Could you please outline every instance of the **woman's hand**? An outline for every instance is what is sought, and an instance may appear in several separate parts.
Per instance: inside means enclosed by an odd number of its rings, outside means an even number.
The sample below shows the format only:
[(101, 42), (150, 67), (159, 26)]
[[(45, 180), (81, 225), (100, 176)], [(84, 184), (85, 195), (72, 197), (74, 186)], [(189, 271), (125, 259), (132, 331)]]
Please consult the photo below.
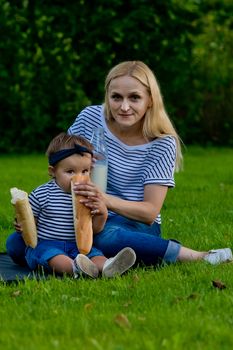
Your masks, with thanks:
[(90, 208), (92, 216), (93, 215), (107, 215), (107, 208), (105, 204), (101, 198), (101, 196), (97, 194), (97, 195), (94, 196), (90, 195), (87, 197), (80, 200), (80, 203), (83, 203), (86, 207)]
[(94, 183), (90, 182), (89, 182), (85, 184), (81, 184), (75, 183), (73, 187), (74, 193), (77, 195), (83, 196), (87, 198), (88, 199), (94, 198), (98, 198), (99, 202), (101, 200), (105, 203), (105, 195)]

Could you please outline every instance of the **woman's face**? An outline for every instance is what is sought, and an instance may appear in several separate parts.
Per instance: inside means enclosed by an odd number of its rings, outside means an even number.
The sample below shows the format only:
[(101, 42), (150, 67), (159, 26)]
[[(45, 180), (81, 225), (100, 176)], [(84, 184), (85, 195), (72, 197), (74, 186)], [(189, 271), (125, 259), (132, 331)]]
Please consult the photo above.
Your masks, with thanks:
[(110, 83), (108, 90), (108, 97), (109, 105), (112, 116), (116, 122), (121, 126), (125, 127), (129, 127), (141, 122), (147, 110), (151, 105), (151, 98), (145, 86), (141, 82), (134, 78), (129, 76), (124, 76), (113, 79)]
[(70, 193), (71, 191), (71, 182), (72, 178), (74, 175), (83, 174), (90, 174), (92, 162), (92, 159), (90, 154), (86, 154), (83, 156), (76, 154), (74, 154), (58, 162), (58, 164), (54, 166), (49, 166), (49, 173), (54, 179), (55, 177), (56, 182), (60, 188), (62, 188), (64, 192)]

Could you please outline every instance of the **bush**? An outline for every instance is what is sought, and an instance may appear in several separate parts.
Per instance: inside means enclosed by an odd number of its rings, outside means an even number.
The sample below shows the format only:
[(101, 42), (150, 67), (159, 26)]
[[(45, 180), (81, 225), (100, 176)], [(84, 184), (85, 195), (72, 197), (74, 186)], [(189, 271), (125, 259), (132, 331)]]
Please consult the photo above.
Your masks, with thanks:
[(227, 0), (218, 0), (201, 2), (193, 0), (186, 1), (176, 0), (161, 1), (137, 0), (126, 1), (122, 0), (64, 1), (42, 2), (34, 0), (12, 1), (0, 0), (1, 41), (0, 76), (0, 100), (1, 108), (0, 125), (1, 129), (0, 152), (19, 152), (44, 151), (51, 137), (68, 127), (82, 108), (91, 103), (101, 103), (103, 99), (103, 88), (105, 75), (112, 66), (123, 60), (141, 59), (150, 66), (159, 80), (167, 109), (185, 143), (207, 143), (233, 145), (232, 105), (230, 101), (232, 90), (232, 18), (233, 4)]

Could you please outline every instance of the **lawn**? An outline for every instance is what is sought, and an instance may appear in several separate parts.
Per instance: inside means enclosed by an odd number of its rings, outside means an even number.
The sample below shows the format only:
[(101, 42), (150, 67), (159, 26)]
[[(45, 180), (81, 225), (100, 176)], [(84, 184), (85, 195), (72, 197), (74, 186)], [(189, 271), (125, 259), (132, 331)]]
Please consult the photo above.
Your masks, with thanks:
[[(57, 279), (53, 277), (44, 281), (27, 281), (17, 284), (6, 285), (0, 282), (0, 347), (5, 350), (78, 349), (116, 350), (141, 349), (192, 349), (233, 349), (233, 263), (212, 266), (202, 261), (194, 263), (180, 263), (164, 266), (158, 269), (138, 267), (131, 270), (123, 276), (111, 280), (99, 279), (94, 281), (86, 279), (74, 280), (69, 278)], [(163, 237), (180, 240), (182, 244), (196, 249), (207, 250), (212, 248), (233, 247), (232, 239), (233, 229), (233, 149), (228, 149), (188, 147), (184, 154), (184, 170), (176, 175), (176, 188), (169, 191), (162, 213), (163, 221)], [(0, 251), (5, 251), (5, 239), (12, 230), (13, 210), (10, 203), (10, 187), (18, 187), (28, 191), (48, 180), (46, 158), (41, 154), (28, 156), (0, 156), (1, 175), (0, 210)], [(213, 286), (213, 281), (221, 281), (220, 288)]]

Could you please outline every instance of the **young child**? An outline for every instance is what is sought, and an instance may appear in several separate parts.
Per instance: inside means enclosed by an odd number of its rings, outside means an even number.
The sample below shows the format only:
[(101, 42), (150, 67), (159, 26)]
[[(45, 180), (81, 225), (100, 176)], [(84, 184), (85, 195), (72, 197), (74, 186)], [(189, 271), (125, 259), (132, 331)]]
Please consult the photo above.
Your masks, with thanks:
[[(92, 145), (82, 137), (61, 133), (51, 141), (46, 152), (49, 163), (48, 170), (52, 180), (40, 186), (32, 191), (29, 196), (29, 199), (37, 225), (38, 243), (34, 249), (30, 247), (26, 247), (26, 261), (30, 268), (35, 269), (38, 265), (43, 266), (46, 270), (60, 274), (67, 274), (77, 277), (81, 274), (89, 276), (93, 278), (97, 278), (101, 270), (104, 277), (113, 277), (117, 274), (121, 274), (128, 270), (136, 261), (136, 255), (132, 248), (124, 248), (113, 258), (107, 259), (99, 249), (92, 247), (90, 253), (86, 255), (80, 254), (76, 245), (73, 218), (73, 211), (71, 189), (71, 180), (74, 175), (81, 174), (90, 173), (92, 164)], [(97, 196), (89, 194), (88, 200), (83, 200), (84, 204), (90, 208), (93, 220), (93, 233), (97, 235), (103, 228), (107, 219), (107, 209), (103, 201)]]

